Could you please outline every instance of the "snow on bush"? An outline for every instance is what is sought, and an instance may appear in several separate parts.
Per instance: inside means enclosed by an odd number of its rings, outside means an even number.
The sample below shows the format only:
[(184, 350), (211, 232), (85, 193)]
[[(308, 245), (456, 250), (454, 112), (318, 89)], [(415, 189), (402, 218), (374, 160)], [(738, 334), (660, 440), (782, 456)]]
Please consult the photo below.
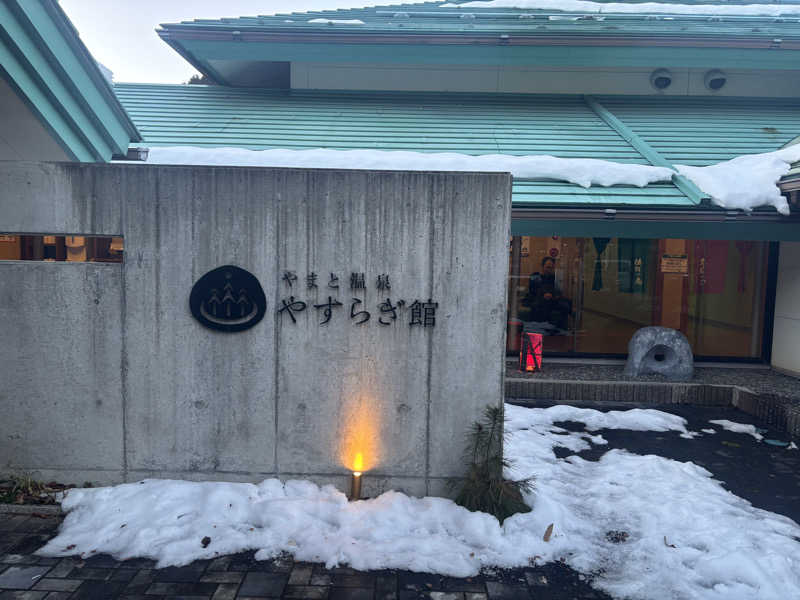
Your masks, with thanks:
[[(474, 575), (483, 567), (517, 567), (563, 559), (573, 568), (594, 576), (593, 585), (617, 597), (660, 600), (664, 598), (785, 600), (800, 597), (800, 527), (789, 518), (756, 508), (729, 492), (702, 467), (657, 456), (640, 456), (621, 450), (610, 450), (596, 463), (574, 456), (558, 459), (552, 450), (557, 446), (577, 451), (605, 441), (591, 433), (566, 431), (554, 425), (558, 420), (585, 421), (590, 429), (619, 428), (687, 433), (684, 419), (654, 410), (616, 411), (604, 414), (567, 407), (532, 409), (507, 405), (509, 439), (505, 451), (515, 464), (509, 478), (536, 477), (536, 493), (525, 498), (534, 510), (508, 518), (502, 527), (493, 516), (470, 512), (443, 498), (415, 498), (389, 491), (374, 499), (350, 503), (332, 486), (319, 487), (307, 481), (266, 480), (260, 484), (150, 480), (104, 488), (71, 490), (61, 506), (69, 512), (59, 534), (39, 552), (51, 556), (111, 554), (118, 558), (152, 557), (160, 568), (255, 548), (258, 560), (289, 551), (299, 560), (351, 566), (359, 570), (395, 568), (463, 577)], [(550, 523), (555, 526), (548, 543), (542, 538)]]

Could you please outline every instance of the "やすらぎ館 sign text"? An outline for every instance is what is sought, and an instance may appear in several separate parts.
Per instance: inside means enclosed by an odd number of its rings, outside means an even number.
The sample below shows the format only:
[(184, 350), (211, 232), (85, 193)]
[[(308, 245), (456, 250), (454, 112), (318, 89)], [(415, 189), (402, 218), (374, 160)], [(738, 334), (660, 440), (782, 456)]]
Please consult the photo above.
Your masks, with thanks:
[[(321, 278), (317, 272), (311, 271), (301, 277), (295, 270), (283, 270), (278, 285), (284, 288), (276, 313), (297, 325), (297, 314), (313, 308), (319, 316), (319, 325), (326, 325), (340, 313), (355, 325), (364, 325), (373, 319), (377, 324), (386, 327), (405, 320), (410, 327), (418, 326), (424, 328), (435, 326), (438, 303), (431, 299), (405, 298), (393, 292), (390, 274), (382, 273), (370, 276), (363, 272), (348, 270), (349, 279), (331, 271)], [(266, 297), (256, 277), (238, 266), (226, 265), (208, 272), (195, 283), (190, 294), (190, 310), (198, 321), (209, 328), (229, 332), (242, 331), (255, 325), (263, 318), (267, 308)], [(370, 303), (367, 299), (368, 289), (374, 289), (375, 301)], [(320, 302), (311, 299), (311, 295), (318, 296), (321, 291), (323, 298)]]

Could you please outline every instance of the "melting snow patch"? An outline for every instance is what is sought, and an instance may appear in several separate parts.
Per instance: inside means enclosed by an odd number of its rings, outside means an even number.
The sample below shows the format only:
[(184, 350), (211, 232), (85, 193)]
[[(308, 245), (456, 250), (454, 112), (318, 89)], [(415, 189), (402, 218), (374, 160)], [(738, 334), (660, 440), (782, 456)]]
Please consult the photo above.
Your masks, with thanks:
[(756, 440), (761, 441), (763, 437), (755, 426), (750, 424), (743, 424), (734, 422), (727, 420), (709, 420), (710, 423), (721, 426), (724, 429), (736, 433), (740, 433), (752, 435)]
[[(552, 448), (567, 445), (576, 451), (605, 440), (593, 434), (566, 432), (552, 424), (560, 420), (584, 421), (591, 430), (602, 427), (686, 431), (681, 418), (654, 410), (615, 411), (608, 413), (569, 407), (534, 409), (508, 406), (506, 455), (516, 462), (507, 477), (536, 477), (536, 494), (525, 498), (534, 511), (509, 517), (502, 526), (489, 514), (472, 513), (443, 498), (414, 498), (392, 491), (371, 500), (348, 503), (344, 495), (329, 485), (321, 488), (307, 481), (266, 480), (260, 484), (151, 480), (105, 488), (70, 490), (62, 505), (68, 514), (59, 534), (39, 552), (51, 556), (109, 553), (121, 559), (137, 556), (156, 558), (160, 568), (255, 548), (257, 559), (268, 559), (286, 550), (302, 561), (324, 562), (328, 567), (345, 563), (360, 570), (396, 568), (463, 577), (474, 575), (483, 567), (517, 567), (563, 559), (574, 569), (596, 576), (593, 585), (615, 596), (636, 599), (689, 598), (704, 600), (751, 598), (783, 600), (800, 596), (800, 527), (790, 519), (754, 507), (724, 489), (706, 470), (694, 464), (612, 450), (595, 463), (573, 456), (558, 460)], [(542, 537), (550, 524), (554, 524), (548, 543)]]

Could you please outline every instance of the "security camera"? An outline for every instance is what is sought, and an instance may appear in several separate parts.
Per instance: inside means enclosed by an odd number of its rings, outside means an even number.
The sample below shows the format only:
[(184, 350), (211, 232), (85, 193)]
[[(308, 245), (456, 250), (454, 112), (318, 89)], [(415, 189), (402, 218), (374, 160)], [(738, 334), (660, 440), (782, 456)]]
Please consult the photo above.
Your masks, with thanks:
[(650, 82), (653, 88), (657, 90), (662, 91), (669, 87), (672, 82), (672, 75), (670, 71), (666, 69), (657, 69), (650, 74)]
[(707, 89), (714, 92), (719, 90), (726, 85), (727, 78), (726, 74), (719, 70), (711, 70), (706, 73), (704, 77), (704, 84)]

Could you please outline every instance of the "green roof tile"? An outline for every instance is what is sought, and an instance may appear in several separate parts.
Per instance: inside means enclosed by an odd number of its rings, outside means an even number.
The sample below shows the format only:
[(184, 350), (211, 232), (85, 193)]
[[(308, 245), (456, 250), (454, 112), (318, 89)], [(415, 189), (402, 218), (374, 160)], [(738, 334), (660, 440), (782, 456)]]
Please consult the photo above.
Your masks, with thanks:
[[(117, 84), (115, 91), (149, 146), (176, 146), (312, 149), (316, 148), (402, 150), (422, 152), (455, 152), (467, 154), (545, 154), (570, 158), (592, 158), (649, 165), (648, 161), (595, 113), (581, 96), (548, 96), (446, 93), (279, 91), (192, 85)], [(762, 152), (778, 149), (800, 129), (800, 102), (784, 100), (743, 100), (723, 98), (639, 98), (599, 97), (600, 102), (670, 163), (709, 164), (751, 151)], [(515, 204), (559, 205), (574, 204), (604, 205), (693, 206), (692, 201), (670, 182), (641, 188), (624, 186), (582, 188), (565, 182), (514, 180), (513, 197)]]
[(800, 99), (786, 99), (689, 98), (667, 97), (627, 98), (606, 96), (600, 98), (601, 103), (666, 159), (674, 164), (705, 165), (731, 159), (739, 155), (769, 152), (778, 149), (796, 137), (800, 131)]

